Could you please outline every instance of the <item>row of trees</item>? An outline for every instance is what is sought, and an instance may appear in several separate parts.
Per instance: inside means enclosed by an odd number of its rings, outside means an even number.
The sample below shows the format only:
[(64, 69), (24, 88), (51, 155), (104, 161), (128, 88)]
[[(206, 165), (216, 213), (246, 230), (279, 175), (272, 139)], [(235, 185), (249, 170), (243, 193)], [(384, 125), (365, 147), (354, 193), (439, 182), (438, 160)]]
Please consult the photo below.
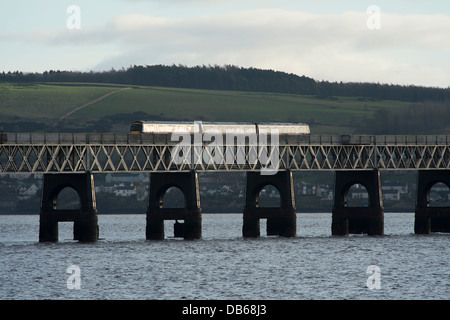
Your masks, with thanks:
[(413, 103), (403, 108), (393, 110), (385, 109), (381, 109), (375, 112), (373, 116), (360, 122), (354, 122), (355, 132), (371, 134), (450, 134), (450, 101), (442, 102), (429, 102)]
[(450, 87), (445, 89), (440, 88), (372, 83), (352, 83), (317, 81), (309, 77), (271, 70), (265, 70), (254, 68), (243, 68), (231, 65), (219, 66), (204, 66), (189, 67), (181, 65), (166, 66), (162, 65), (133, 66), (125, 69), (98, 72), (85, 72), (52, 70), (41, 73), (6, 72), (0, 73), (0, 81), (7, 82), (75, 82), (108, 83), (185, 88), (270, 92), (313, 95), (325, 98), (337, 96), (345, 96), (366, 98), (378, 100), (395, 100), (413, 102), (433, 101), (438, 102), (450, 100)]

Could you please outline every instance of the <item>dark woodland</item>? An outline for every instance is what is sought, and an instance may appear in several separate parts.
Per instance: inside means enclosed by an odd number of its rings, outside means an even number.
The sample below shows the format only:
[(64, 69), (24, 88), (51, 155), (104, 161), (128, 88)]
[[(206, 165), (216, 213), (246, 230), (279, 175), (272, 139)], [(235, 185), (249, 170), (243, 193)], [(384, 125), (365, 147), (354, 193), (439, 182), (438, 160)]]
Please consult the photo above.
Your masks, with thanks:
[(371, 83), (317, 81), (308, 77), (278, 71), (253, 68), (244, 68), (231, 65), (219, 66), (204, 66), (189, 67), (181, 65), (166, 66), (162, 65), (137, 66), (136, 65), (118, 70), (113, 69), (101, 72), (86, 72), (51, 70), (40, 73), (25, 73), (18, 71), (0, 72), (0, 82), (72, 82), (95, 83), (113, 83), (118, 84), (202, 89), (270, 92), (310, 95), (326, 98), (344, 96), (380, 100), (394, 100), (410, 102), (423, 102), (427, 101), (442, 102), (450, 99), (450, 88), (425, 87), (410, 85), (406, 86), (402, 85)]

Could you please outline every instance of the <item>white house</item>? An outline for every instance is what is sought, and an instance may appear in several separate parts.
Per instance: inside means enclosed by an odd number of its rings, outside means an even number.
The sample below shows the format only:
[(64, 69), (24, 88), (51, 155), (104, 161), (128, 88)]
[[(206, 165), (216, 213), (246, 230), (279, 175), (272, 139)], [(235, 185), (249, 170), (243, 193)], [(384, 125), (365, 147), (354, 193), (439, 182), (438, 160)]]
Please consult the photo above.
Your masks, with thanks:
[(136, 195), (136, 189), (132, 186), (126, 187), (126, 186), (122, 184), (116, 188), (114, 192), (115, 196), (124, 197), (129, 197), (135, 195)]
[(31, 197), (36, 195), (36, 194), (39, 189), (35, 184), (32, 184), (32, 185), (27, 188), (28, 187), (21, 187), (19, 190), (19, 194), (18, 198), (22, 200), (25, 200), (31, 198)]
[(353, 190), (353, 192), (351, 192), (351, 199), (361, 199), (365, 200), (368, 199), (368, 192), (364, 189), (360, 189), (356, 190)]
[(407, 194), (408, 192), (408, 184), (406, 183), (401, 184), (401, 183), (392, 182), (388, 182), (382, 185), (382, 192), (397, 191), (400, 193), (398, 194)]
[(114, 174), (108, 173), (105, 178), (105, 182), (108, 183), (117, 183), (115, 182), (123, 183), (144, 182), (144, 181), (148, 182), (149, 180), (149, 176), (144, 174), (145, 173), (133, 174)]
[(397, 190), (393, 190), (383, 191), (383, 198), (384, 200), (393, 201), (399, 201), (400, 199), (400, 192), (397, 188)]

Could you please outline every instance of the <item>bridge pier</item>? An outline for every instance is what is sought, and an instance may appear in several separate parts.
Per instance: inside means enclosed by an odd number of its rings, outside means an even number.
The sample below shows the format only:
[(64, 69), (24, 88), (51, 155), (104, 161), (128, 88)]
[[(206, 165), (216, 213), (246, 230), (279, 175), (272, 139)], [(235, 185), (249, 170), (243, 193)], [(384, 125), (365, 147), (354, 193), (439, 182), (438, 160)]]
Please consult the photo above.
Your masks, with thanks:
[[(98, 214), (96, 206), (95, 192), (93, 175), (89, 172), (85, 173), (55, 174), (44, 174), (43, 191), (41, 203), (39, 230), (39, 242), (58, 242), (58, 222), (69, 221), (74, 221), (73, 237), (81, 242), (94, 242), (98, 240)], [(72, 188), (76, 191), (80, 199), (80, 208), (72, 210), (61, 210), (57, 208), (57, 199), (60, 192), (67, 187)]]
[(450, 170), (419, 170), (418, 172), (416, 205), (415, 212), (415, 219), (414, 230), (416, 234), (428, 234), (432, 232), (450, 232), (450, 207), (430, 207), (430, 190), (435, 184), (440, 182), (446, 184), (450, 189)]
[[(260, 219), (267, 218), (267, 235), (277, 235), (287, 237), (296, 237), (296, 212), (292, 172), (287, 170), (285, 171), (279, 171), (274, 175), (262, 175), (258, 172), (247, 172), (246, 193), (246, 198), (243, 216), (243, 237), (260, 237)], [(279, 191), (281, 202), (280, 207), (259, 207), (259, 193), (266, 185), (272, 185)]]
[[(164, 239), (164, 220), (176, 220), (174, 227), (174, 233), (175, 237), (182, 237), (185, 239), (200, 239), (202, 234), (201, 227), (201, 223), (202, 219), (201, 214), (200, 198), (198, 180), (198, 174), (194, 171), (189, 172), (176, 172), (154, 173), (150, 173), (150, 180), (149, 201), (147, 213), (146, 240), (160, 240)], [(172, 187), (176, 187), (180, 189), (184, 195), (185, 201), (185, 208), (163, 208), (163, 198), (166, 191)], [(177, 222), (184, 219), (183, 223)]]
[[(344, 235), (362, 233), (366, 233), (370, 235), (384, 235), (384, 210), (382, 201), (380, 175), (378, 170), (372, 171), (336, 171), (335, 176), (335, 182), (334, 203), (332, 211), (332, 235)], [(368, 193), (369, 199), (369, 203), (368, 207), (347, 207), (348, 192), (351, 186), (358, 183), (364, 186)]]

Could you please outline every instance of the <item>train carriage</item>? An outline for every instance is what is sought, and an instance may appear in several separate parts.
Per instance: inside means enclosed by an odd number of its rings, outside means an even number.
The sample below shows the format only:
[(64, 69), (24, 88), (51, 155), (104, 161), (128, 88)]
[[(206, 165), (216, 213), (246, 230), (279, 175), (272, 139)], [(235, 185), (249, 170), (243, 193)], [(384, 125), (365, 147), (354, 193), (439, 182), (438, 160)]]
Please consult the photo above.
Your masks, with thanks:
[(266, 130), (269, 132), (276, 129), (280, 135), (310, 135), (310, 130), (309, 125), (302, 123), (262, 123), (240, 122), (203, 122), (199, 121), (183, 122), (146, 121), (136, 121), (131, 124), (130, 133), (135, 134), (160, 134), (183, 133), (187, 133), (191, 134), (198, 133), (198, 129), (202, 134), (207, 133), (220, 133), (224, 135), (228, 133), (244, 134), (259, 134), (261, 130)]
[[(193, 122), (136, 121), (131, 124), (130, 134), (139, 134), (156, 144), (170, 145), (169, 151), (162, 154), (153, 153), (151, 163), (158, 164), (158, 157), (164, 157), (164, 163), (169, 163), (171, 157), (182, 149), (190, 154), (185, 159), (190, 164), (197, 164), (199, 160), (210, 164), (214, 162), (218, 167), (247, 166), (254, 164), (261, 155), (261, 147), (265, 147), (268, 157), (270, 157), (270, 148), (279, 144), (306, 141), (310, 133), (309, 125), (302, 123), (262, 123), (240, 122), (203, 122), (199, 121)], [(200, 156), (192, 147), (198, 146), (204, 144), (204, 149)], [(181, 141), (190, 145), (183, 147), (175, 146)]]

